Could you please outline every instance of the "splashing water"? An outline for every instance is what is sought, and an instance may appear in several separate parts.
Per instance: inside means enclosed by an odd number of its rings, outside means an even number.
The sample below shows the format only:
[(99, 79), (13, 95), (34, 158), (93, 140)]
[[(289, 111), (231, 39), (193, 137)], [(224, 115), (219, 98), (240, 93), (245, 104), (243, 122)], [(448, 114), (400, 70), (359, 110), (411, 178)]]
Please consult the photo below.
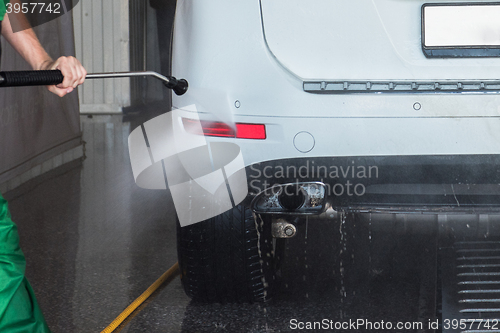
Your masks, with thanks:
[(371, 259), (372, 237), (372, 214), (370, 211), (369, 216), (369, 249), (370, 249), (369, 254), (369, 262), (371, 265), (372, 257)]
[[(345, 227), (347, 216), (346, 211), (341, 211), (339, 216), (340, 218), (339, 233), (340, 231), (340, 247), (341, 247), (339, 255), (340, 259), (339, 269), (340, 273), (340, 289), (341, 303), (344, 303), (344, 299), (346, 298), (346, 292), (344, 280), (345, 276), (345, 272), (343, 260), (342, 255), (347, 249), (347, 232), (345, 231)], [(342, 319), (344, 314), (341, 309), (341, 317)]]
[[(303, 280), (306, 281), (306, 276), (308, 267), (307, 262), (307, 245), (308, 227), (308, 221), (309, 219), (307, 215), (306, 218), (306, 227), (304, 243), (304, 263), (306, 263), (305, 266), (304, 271)], [(308, 294), (306, 292), (306, 298), (308, 298)]]
[[(260, 230), (264, 230), (263, 229), (264, 222), (260, 214), (254, 214), (254, 221), (258, 239), (257, 244), (258, 253), (260, 260), (259, 259), (260, 266), (260, 270), (262, 274), (262, 280), (261, 278), (264, 287), (268, 286), (263, 269), (264, 262), (261, 249), (261, 235)], [(267, 295), (267, 291), (265, 289), (264, 291), (264, 297), (268, 296)], [(258, 222), (260, 219), (260, 229)]]

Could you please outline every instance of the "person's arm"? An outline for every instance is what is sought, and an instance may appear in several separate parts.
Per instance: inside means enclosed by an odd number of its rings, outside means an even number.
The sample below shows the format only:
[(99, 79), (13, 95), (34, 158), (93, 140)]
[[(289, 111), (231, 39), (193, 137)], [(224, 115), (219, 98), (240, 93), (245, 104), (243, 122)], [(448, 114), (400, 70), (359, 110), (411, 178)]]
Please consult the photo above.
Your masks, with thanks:
[[(29, 64), (35, 70), (50, 70), (59, 69), (62, 73), (64, 77), (64, 81), (60, 84), (56, 86), (49, 86), (48, 90), (61, 97), (69, 93), (80, 84), (84, 82), (87, 72), (78, 60), (73, 57), (61, 57), (54, 61), (46, 52), (40, 43), (33, 30), (30, 28), (16, 32), (13, 32), (9, 16), (19, 14), (6, 14), (2, 22), (2, 34), (5, 38), (13, 47)], [(15, 19), (24, 19), (23, 24), (28, 24), (23, 15), (18, 16), (11, 16)], [(11, 0), (12, 4), (20, 0)]]

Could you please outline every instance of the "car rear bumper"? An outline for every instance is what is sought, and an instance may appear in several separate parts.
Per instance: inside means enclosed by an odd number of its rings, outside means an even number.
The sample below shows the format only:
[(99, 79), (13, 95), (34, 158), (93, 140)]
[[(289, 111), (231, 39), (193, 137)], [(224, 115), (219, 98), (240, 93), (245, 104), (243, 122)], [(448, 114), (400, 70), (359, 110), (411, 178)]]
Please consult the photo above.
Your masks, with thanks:
[(249, 190), (249, 194), (252, 198), (265, 189), (278, 184), (313, 182), (320, 182), (325, 184), (328, 206), (337, 210), (348, 209), (360, 211), (445, 212), (491, 212), (500, 211), (500, 155), (462, 155), (440, 156), (421, 155), (417, 156), (338, 157), (294, 158), (255, 163), (246, 168)]

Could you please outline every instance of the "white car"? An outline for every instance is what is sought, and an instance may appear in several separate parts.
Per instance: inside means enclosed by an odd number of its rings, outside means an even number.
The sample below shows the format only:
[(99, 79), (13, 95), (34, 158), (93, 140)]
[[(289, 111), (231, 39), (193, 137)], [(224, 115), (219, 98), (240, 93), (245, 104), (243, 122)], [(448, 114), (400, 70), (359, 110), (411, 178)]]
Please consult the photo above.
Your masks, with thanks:
[[(266, 301), (273, 294), (284, 238), (295, 235), (294, 219), (309, 215), (328, 215), (338, 210), (405, 212), (491, 211), (496, 209), (500, 192), (500, 5), (495, 2), (454, 1), (338, 0), (248, 0), (242, 1), (220, 0), (201, 1), (178, 0), (174, 28), (172, 74), (188, 79), (189, 89), (185, 95), (172, 97), (179, 121), (189, 132), (189, 123), (200, 118), (207, 143), (233, 143), (240, 148), (246, 170), (248, 194), (241, 203), (233, 202), (234, 208), (200, 223), (178, 228), (178, 251), (182, 280), (186, 293), (194, 299), (212, 302), (243, 302)], [(196, 113), (187, 107), (196, 104)]]

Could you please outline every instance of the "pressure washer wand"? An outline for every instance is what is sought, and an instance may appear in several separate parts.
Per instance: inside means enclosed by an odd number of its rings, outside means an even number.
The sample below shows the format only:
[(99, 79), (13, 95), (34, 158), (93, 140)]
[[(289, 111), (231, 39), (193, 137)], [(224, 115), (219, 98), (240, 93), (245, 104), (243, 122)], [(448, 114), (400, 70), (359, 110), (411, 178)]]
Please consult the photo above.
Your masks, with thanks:
[[(0, 72), (0, 87), (28, 86), (47, 85), (56, 85), (62, 82), (64, 78), (62, 74), (59, 70), (45, 70), (43, 71), (12, 71)], [(178, 95), (182, 95), (188, 90), (188, 82), (184, 79), (177, 79), (172, 76), (165, 76), (153, 71), (139, 71), (137, 72), (122, 72), (100, 73), (91, 73), (87, 74), (86, 79), (118, 78), (131, 77), (151, 76), (162, 81), (166, 87), (173, 90)]]

